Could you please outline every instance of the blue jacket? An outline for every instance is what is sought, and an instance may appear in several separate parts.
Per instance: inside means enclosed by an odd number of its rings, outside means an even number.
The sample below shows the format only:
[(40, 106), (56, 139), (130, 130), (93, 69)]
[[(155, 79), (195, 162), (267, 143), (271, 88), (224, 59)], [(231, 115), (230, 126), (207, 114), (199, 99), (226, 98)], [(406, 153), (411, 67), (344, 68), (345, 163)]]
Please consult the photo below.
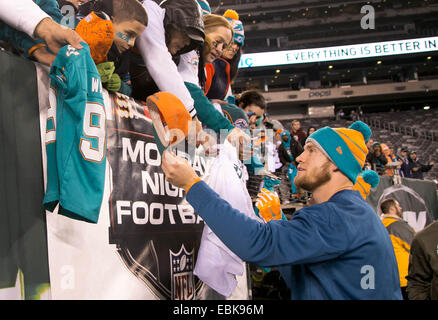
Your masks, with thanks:
[(364, 201), (359, 192), (348, 190), (341, 191), (332, 196), (327, 202), (304, 208), (296, 212), (290, 221), (274, 220), (264, 224), (249, 218), (233, 208), (216, 194), (207, 184), (201, 181), (192, 186), (187, 195), (187, 200), (224, 244), (245, 261), (264, 267), (277, 266), (283, 278), (291, 291), (291, 298), (308, 300), (319, 299), (402, 299), (401, 295), (397, 264), (391, 241), (385, 227), (371, 207)]

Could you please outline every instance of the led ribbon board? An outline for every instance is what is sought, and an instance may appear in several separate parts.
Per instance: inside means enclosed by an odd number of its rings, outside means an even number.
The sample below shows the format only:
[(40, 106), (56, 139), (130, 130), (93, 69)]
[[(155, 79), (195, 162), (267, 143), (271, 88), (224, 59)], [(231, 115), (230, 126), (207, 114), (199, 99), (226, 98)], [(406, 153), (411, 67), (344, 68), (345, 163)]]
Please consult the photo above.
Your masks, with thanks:
[(239, 68), (247, 68), (273, 66), (293, 64), (311, 63), (353, 59), (357, 59), (379, 57), (395, 55), (411, 54), (435, 51), (438, 51), (438, 37), (430, 37), (426, 38), (422, 38), (360, 44), (352, 45), (305, 49), (269, 52), (245, 54), (243, 54), (239, 63)]

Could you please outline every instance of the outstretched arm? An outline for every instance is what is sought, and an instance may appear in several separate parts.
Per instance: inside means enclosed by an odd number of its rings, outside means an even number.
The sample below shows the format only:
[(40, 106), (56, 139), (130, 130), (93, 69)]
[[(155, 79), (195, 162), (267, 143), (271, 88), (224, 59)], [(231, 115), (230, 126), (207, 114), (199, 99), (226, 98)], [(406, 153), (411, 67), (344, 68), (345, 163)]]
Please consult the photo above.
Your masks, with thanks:
[(60, 48), (67, 44), (71, 45), (77, 49), (81, 49), (83, 47), (79, 44), (82, 40), (78, 34), (73, 30), (65, 27), (57, 23), (53, 20), (37, 5), (31, 0), (17, 0), (15, 1), (0, 1), (0, 19), (13, 28), (23, 32), (34, 38), (39, 38), (45, 41), (49, 48), (56, 54)]
[(312, 208), (302, 209), (310, 211), (303, 214), (297, 215), (290, 221), (276, 220), (265, 224), (250, 218), (232, 207), (197, 176), (186, 160), (165, 151), (163, 155), (162, 168), (167, 180), (174, 186), (185, 188), (187, 200), (212, 230), (226, 246), (243, 260), (254, 263), (260, 266), (270, 266), (286, 264), (292, 264), (311, 263), (335, 257), (346, 251), (344, 245), (349, 241), (339, 241), (339, 237), (346, 237), (341, 225), (333, 226), (324, 219), (314, 217)]

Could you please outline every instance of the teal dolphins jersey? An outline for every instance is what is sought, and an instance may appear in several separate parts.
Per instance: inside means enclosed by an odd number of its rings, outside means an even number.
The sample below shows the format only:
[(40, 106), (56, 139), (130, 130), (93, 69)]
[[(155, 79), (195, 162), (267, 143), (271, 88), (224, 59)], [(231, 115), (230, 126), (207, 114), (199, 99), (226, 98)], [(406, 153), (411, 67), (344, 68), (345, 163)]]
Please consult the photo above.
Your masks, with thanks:
[(59, 214), (75, 219), (93, 223), (97, 223), (104, 190), (106, 158), (106, 118), (100, 77), (94, 62), (91, 57), (89, 48), (86, 43), (82, 43), (83, 49), (77, 50), (69, 45), (63, 47), (58, 53), (50, 71), (49, 105), (46, 128), (47, 178), (46, 191), (43, 203), (45, 209), (53, 212), (59, 202)]

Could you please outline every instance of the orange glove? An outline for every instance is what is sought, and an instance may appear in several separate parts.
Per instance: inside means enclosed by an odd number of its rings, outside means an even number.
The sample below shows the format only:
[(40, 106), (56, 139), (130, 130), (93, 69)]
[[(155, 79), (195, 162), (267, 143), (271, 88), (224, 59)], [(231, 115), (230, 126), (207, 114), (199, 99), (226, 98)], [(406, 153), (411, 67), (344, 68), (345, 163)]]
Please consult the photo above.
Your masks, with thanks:
[(258, 197), (255, 206), (255, 213), (266, 222), (274, 219), (277, 220), (284, 219), (282, 220), (287, 220), (282, 211), (281, 208), (280, 200), (276, 192), (271, 191), (264, 188), (262, 188), (260, 193), (258, 193)]

